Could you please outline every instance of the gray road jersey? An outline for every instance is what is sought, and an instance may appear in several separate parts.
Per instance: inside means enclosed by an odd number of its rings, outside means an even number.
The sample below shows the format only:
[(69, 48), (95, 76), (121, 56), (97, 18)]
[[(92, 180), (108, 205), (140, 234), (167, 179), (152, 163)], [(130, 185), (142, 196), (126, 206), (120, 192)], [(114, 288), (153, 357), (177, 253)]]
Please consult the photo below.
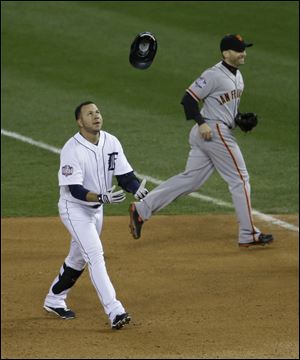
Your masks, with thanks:
[(193, 82), (186, 91), (197, 101), (203, 101), (203, 106), (201, 110), (201, 114), (204, 119), (221, 121), (230, 127), (235, 128), (234, 119), (238, 111), (241, 96), (244, 88), (244, 84), (242, 76), (238, 69), (235, 77), (229, 70), (220, 62), (203, 72), (200, 77)]

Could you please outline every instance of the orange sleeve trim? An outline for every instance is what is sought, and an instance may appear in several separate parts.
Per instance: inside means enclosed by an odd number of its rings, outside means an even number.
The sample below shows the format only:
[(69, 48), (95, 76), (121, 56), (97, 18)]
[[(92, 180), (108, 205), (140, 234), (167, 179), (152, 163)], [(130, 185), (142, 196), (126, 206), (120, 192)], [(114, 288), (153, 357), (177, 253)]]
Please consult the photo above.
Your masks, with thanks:
[(253, 236), (253, 241), (255, 241), (255, 236), (254, 238), (255, 231), (252, 216), (251, 212), (251, 208), (249, 196), (247, 192), (245, 181), (238, 166), (237, 162), (232, 152), (227, 144), (224, 139), (221, 132), (218, 123), (217, 125), (217, 130), (221, 140), (229, 153), (233, 161), (239, 175), (243, 183), (243, 186), (246, 199), (249, 217), (252, 228)]
[(199, 102), (200, 101), (202, 101), (202, 99), (197, 96), (191, 89), (186, 89), (186, 90), (195, 100)]

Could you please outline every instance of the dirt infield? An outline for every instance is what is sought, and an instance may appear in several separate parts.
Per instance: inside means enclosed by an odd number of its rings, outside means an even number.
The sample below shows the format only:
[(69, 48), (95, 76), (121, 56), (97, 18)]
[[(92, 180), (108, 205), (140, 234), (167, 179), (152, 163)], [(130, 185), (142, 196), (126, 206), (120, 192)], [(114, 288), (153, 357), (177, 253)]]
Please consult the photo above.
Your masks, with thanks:
[[(156, 215), (145, 225), (142, 238), (134, 241), (128, 232), (128, 217), (105, 217), (102, 239), (107, 267), (118, 296), (132, 316), (132, 324), (120, 331), (112, 331), (89, 278), (87, 268), (70, 293), (68, 306), (76, 312), (77, 319), (64, 321), (44, 312), (42, 305), (49, 286), (68, 252), (69, 236), (58, 218), (2, 218), (2, 335), (1, 358), (21, 358), (28, 359), (43, 358), (68, 359), (133, 358), (266, 358), (270, 359), (289, 358), (298, 358), (298, 233), (256, 221), (256, 225), (266, 232), (272, 232), (276, 241), (270, 246), (248, 249), (238, 249), (236, 240), (237, 226), (234, 215), (180, 216), (166, 216)], [(281, 217), (291, 223), (298, 224), (298, 216)]]

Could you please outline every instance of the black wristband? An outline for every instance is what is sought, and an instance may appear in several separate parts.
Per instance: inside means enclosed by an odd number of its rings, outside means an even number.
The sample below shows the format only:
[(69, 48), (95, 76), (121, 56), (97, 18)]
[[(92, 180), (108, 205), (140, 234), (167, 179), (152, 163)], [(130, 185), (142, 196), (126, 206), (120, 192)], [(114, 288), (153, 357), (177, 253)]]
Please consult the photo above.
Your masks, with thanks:
[(205, 121), (201, 114), (199, 113), (200, 114), (196, 114), (194, 117), (194, 119), (199, 126), (205, 123)]
[(98, 194), (97, 196), (100, 204), (103, 205), (101, 204), (107, 203), (109, 202), (107, 197), (104, 193), (104, 195), (102, 194)]

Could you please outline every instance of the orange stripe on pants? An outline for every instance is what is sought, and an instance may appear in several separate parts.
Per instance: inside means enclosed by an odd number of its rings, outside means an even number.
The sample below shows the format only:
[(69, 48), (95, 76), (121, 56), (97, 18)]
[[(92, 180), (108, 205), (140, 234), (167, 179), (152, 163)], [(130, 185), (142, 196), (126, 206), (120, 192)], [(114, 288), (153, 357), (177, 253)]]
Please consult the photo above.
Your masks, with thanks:
[(249, 196), (247, 192), (245, 181), (239, 168), (236, 160), (232, 152), (229, 147), (226, 143), (224, 139), (220, 130), (219, 124), (217, 124), (217, 130), (221, 140), (229, 153), (231, 157), (239, 175), (243, 183), (243, 186), (247, 204), (250, 221), (252, 227), (253, 237), (253, 241), (255, 241), (255, 235), (254, 237), (255, 231), (252, 217), (251, 210), (250, 201)]

